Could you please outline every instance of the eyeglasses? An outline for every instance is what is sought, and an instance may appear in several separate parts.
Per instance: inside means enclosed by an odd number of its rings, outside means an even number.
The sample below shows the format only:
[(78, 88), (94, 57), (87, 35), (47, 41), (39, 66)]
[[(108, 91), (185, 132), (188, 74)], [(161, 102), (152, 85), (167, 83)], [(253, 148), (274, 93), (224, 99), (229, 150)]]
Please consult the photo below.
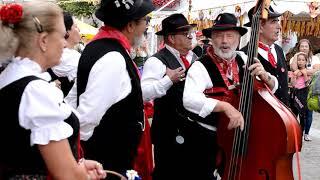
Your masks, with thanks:
[(180, 32), (172, 34), (170, 35), (181, 35), (186, 37), (190, 39), (192, 39), (195, 35), (195, 31), (190, 31), (186, 32)]

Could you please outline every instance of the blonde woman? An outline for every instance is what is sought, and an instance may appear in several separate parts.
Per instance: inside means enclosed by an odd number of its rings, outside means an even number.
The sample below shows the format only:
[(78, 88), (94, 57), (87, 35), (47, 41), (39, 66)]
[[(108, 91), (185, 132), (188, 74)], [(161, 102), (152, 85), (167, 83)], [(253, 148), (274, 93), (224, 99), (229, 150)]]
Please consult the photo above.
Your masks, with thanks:
[[(79, 121), (72, 108), (63, 102), (63, 94), (59, 89), (51, 85), (42, 78), (44, 72), (49, 68), (55, 65), (59, 64), (62, 51), (66, 44), (65, 38), (66, 32), (63, 21), (62, 11), (56, 4), (45, 1), (32, 1), (19, 4), (8, 4), (3, 6), (0, 11), (0, 39), (1, 45), (0, 54), (10, 58), (12, 61), (0, 75), (0, 112), (2, 117), (0, 123), (0, 136), (2, 145), (0, 149), (0, 179), (46, 179), (48, 178), (60, 180), (81, 180), (105, 178), (106, 175), (102, 167), (97, 161), (85, 160), (77, 161), (80, 157), (79, 144)], [(6, 44), (9, 46), (2, 46)]]

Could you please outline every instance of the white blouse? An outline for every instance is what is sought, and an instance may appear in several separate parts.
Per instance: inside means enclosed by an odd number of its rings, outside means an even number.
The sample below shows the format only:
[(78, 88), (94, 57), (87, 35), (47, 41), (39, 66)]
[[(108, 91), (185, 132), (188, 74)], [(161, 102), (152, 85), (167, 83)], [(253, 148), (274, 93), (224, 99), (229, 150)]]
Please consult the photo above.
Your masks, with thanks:
[[(52, 141), (59, 141), (67, 138), (73, 134), (73, 130), (71, 126), (63, 121), (69, 117), (72, 111), (72, 108), (63, 102), (63, 94), (61, 90), (53, 86), (44, 80), (34, 80), (27, 85), (22, 95), (19, 110), (19, 123), (21, 127), (31, 131), (30, 140), (30, 145), (33, 146), (34, 144), (45, 145)], [(0, 75), (0, 89), (1, 89), (13, 82), (27, 76), (35, 76), (43, 79), (44, 74), (39, 64), (27, 58), (22, 59), (19, 57), (13, 59), (11, 63), (7, 67)]]
[(73, 49), (65, 48), (64, 49), (61, 57), (61, 61), (59, 65), (52, 67), (52, 71), (59, 77), (67, 77), (69, 81), (70, 81), (74, 80), (77, 76), (77, 69), (79, 61), (81, 54), (77, 51)]

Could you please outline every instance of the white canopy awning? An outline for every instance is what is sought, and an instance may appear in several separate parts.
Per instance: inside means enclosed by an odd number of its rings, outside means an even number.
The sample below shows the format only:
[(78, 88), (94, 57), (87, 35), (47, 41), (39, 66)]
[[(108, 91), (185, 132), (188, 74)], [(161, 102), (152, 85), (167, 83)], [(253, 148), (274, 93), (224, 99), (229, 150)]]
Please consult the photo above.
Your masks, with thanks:
[[(242, 13), (248, 12), (250, 8), (251, 8), (256, 5), (257, 1), (258, 0), (193, 0), (192, 3), (192, 11), (202, 10), (207, 9), (221, 9), (225, 12), (234, 12), (234, 7), (238, 5), (242, 8)], [(314, 2), (319, 2), (320, 4), (320, 0), (274, 0), (271, 2), (271, 6), (277, 11), (281, 13), (288, 11), (292, 12), (293, 14), (297, 14), (301, 12), (309, 12), (309, 8), (307, 4), (307, 3)]]

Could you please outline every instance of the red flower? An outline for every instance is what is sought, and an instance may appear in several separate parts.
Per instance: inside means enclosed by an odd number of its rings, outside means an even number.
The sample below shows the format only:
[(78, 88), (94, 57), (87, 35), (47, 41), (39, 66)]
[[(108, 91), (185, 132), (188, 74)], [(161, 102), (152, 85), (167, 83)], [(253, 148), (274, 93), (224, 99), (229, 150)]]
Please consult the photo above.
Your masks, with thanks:
[(22, 18), (23, 12), (22, 6), (18, 4), (9, 4), (2, 6), (0, 10), (0, 20), (4, 23), (12, 24), (16, 24), (20, 22)]

